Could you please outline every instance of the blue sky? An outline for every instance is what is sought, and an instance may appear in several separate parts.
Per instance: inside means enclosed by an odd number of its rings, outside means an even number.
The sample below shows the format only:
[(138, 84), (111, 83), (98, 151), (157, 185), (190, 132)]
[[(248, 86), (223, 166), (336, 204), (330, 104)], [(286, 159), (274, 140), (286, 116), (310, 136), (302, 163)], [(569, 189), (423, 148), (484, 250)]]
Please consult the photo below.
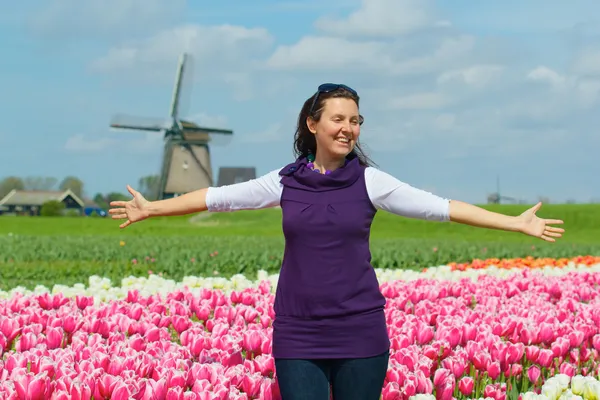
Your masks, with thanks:
[(234, 129), (234, 138), (225, 146), (212, 148), (214, 175), (220, 166), (255, 166), (259, 175), (291, 162), (294, 125), (302, 103), (323, 81), (344, 82), (361, 93), (361, 112), (366, 116), (360, 140), (379, 167), (401, 180), (443, 196), (473, 202), (483, 202), (494, 189), (499, 175), (502, 194), (533, 202), (543, 195), (558, 203), (571, 199), (581, 202), (600, 199), (598, 152), (600, 139), (600, 4), (596, 1), (429, 1), (405, 0), (255, 1), (109, 0), (43, 0), (6, 3), (0, 16), (0, 45), (5, 55), (0, 63), (0, 120), (0, 176), (78, 176), (84, 181), (86, 194), (125, 190), (126, 183), (136, 186), (139, 177), (158, 172), (162, 147), (161, 135), (112, 131), (107, 127), (112, 115), (119, 112), (150, 117), (167, 117), (177, 59), (182, 50), (191, 52), (195, 60), (194, 83), (185, 116), (199, 123)]

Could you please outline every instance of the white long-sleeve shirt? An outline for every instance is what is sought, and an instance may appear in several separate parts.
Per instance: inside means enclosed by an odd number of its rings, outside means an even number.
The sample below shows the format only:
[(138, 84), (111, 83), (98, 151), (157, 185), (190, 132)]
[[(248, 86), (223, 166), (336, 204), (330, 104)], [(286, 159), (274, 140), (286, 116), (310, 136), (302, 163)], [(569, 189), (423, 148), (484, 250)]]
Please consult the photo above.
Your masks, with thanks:
[[(390, 175), (373, 167), (366, 167), (365, 172), (366, 190), (372, 203), (376, 209), (384, 210), (397, 215), (412, 218), (435, 221), (449, 222), (449, 199), (443, 198), (426, 191), (412, 187)], [(207, 192), (206, 201), (209, 212), (224, 212), (242, 210), (253, 210), (279, 206), (283, 188), (279, 174), (280, 168), (255, 179), (237, 184), (218, 187), (210, 187)]]

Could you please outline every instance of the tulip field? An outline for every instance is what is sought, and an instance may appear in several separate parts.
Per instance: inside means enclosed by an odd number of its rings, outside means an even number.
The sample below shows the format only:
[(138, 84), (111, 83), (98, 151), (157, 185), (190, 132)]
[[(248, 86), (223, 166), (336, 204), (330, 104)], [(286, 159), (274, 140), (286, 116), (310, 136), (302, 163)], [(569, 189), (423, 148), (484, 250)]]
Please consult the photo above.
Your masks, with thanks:
[[(225, 228), (209, 218), (193, 234), (182, 219), (172, 219), (176, 229), (163, 228), (172, 220), (145, 222), (127, 232), (118, 230), (111, 220), (14, 218), (0, 221), (0, 399), (280, 399), (271, 348), (274, 295), (283, 243), (271, 220), (252, 220), (242, 212), (240, 225), (227, 236)], [(379, 225), (372, 239), (373, 261), (383, 294), (387, 298), (386, 313), (392, 348), (382, 400), (427, 399), (600, 399), (600, 234), (581, 216), (581, 231), (569, 237), (570, 225), (562, 243), (548, 244), (521, 236), (413, 222)], [(411, 227), (414, 234), (389, 233)], [(448, 230), (452, 235), (441, 236), (434, 229)], [(211, 225), (216, 228), (213, 235), (208, 234)]]

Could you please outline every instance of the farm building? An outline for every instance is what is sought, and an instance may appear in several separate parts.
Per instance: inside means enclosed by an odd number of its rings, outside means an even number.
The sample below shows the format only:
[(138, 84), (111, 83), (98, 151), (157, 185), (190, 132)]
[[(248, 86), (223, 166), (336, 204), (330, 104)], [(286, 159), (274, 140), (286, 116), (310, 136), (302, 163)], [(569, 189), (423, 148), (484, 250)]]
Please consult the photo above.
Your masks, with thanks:
[(248, 181), (256, 178), (256, 171), (254, 167), (220, 167), (219, 172), (217, 186), (222, 186), (234, 184)]
[(75, 212), (81, 215), (86, 205), (83, 201), (70, 190), (62, 191), (39, 191), (13, 190), (0, 200), (0, 215), (39, 215), (43, 204), (49, 201), (59, 201), (65, 204), (65, 212)]

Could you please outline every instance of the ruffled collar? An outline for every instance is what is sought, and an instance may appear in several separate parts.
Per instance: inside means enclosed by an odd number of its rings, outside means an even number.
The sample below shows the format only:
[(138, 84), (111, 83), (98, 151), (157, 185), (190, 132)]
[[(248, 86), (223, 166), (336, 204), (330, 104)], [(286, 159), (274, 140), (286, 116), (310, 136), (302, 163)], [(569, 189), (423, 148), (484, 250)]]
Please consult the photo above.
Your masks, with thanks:
[(317, 173), (307, 167), (308, 161), (305, 157), (300, 157), (293, 163), (289, 164), (279, 171), (279, 175), (282, 176), (281, 183), (288, 187), (310, 191), (324, 191), (341, 189), (350, 186), (356, 182), (363, 172), (363, 167), (360, 165), (358, 157), (346, 161), (345, 165), (333, 171), (328, 175)]

